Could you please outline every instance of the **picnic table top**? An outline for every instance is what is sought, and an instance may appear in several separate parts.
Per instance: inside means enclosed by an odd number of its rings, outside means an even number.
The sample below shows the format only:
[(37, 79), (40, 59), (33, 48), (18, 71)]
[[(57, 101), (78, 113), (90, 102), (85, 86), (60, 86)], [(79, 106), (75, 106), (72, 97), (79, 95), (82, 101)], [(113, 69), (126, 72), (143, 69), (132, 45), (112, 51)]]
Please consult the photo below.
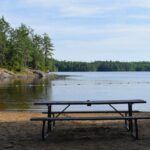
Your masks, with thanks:
[(123, 100), (84, 100), (76, 101), (78, 100), (74, 101), (70, 100), (71, 101), (63, 101), (65, 100), (61, 101), (46, 101), (33, 103), (36, 105), (85, 105), (83, 104), (87, 105), (106, 104), (126, 104), (133, 103), (131, 104), (138, 103), (146, 103), (146, 101), (141, 99), (131, 99), (125, 100), (121, 99)]

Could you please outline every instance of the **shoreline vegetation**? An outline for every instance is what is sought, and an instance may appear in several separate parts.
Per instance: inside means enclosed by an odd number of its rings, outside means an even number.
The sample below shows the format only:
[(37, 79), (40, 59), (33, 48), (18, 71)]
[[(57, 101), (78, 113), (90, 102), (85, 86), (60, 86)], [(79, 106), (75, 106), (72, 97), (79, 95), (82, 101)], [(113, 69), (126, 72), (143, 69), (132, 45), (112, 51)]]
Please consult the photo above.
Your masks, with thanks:
[(111, 61), (98, 61), (88, 62), (70, 61), (59, 61), (55, 60), (54, 63), (55, 67), (57, 70), (58, 71), (67, 72), (71, 71), (72, 72), (103, 72), (120, 71), (134, 71), (138, 72), (143, 71), (150, 71), (150, 62), (146, 61), (134, 62), (129, 62)]

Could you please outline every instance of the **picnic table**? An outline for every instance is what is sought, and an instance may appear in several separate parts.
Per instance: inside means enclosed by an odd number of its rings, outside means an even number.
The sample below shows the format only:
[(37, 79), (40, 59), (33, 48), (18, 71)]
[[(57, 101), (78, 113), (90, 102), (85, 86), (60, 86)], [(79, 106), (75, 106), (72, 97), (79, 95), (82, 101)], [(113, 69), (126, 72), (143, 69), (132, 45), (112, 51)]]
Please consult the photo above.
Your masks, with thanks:
[[(138, 129), (137, 120), (140, 119), (150, 119), (150, 117), (144, 116), (145, 117), (141, 117), (133, 116), (133, 112), (138, 112), (140, 111), (133, 110), (133, 104), (137, 104), (146, 103), (146, 101), (141, 99), (130, 99), (128, 100), (95, 100), (77, 101), (55, 101), (39, 102), (33, 103), (36, 105), (42, 105), (47, 106), (47, 112), (45, 112), (47, 115), (47, 117), (43, 117), (31, 118), (32, 121), (43, 121), (42, 134), (42, 138), (45, 139), (49, 132), (52, 130), (53, 126), (55, 126), (55, 121), (64, 121), (79, 120), (83, 121), (90, 120), (125, 120), (125, 125), (132, 134), (133, 132), (133, 127), (134, 127), (136, 131), (135, 134), (136, 139), (138, 139)], [(99, 111), (101, 110), (95, 111), (67, 111), (68, 108), (73, 105), (88, 106), (99, 105), (97, 106), (104, 105), (108, 105), (114, 110), (112, 111), (107, 110), (103, 111)], [(59, 117), (61, 114), (68, 113), (110, 113), (117, 113), (121, 116), (111, 116), (89, 117)], [(63, 105), (65, 106), (64, 109), (63, 109), (59, 111), (52, 111), (52, 107), (57, 105)], [(113, 105), (123, 105), (121, 104), (129, 106), (127, 108), (127, 110), (119, 110)], [(45, 134), (45, 123), (47, 120), (47, 130)], [(133, 119), (135, 123), (134, 124), (136, 125), (133, 126)]]

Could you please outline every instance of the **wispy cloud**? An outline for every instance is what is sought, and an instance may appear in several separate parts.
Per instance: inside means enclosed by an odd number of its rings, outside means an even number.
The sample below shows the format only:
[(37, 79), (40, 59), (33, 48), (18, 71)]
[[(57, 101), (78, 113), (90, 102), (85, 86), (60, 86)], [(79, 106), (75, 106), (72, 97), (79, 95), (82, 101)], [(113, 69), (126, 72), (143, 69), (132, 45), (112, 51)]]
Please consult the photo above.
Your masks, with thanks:
[(129, 15), (129, 18), (134, 19), (146, 19), (146, 20), (150, 19), (150, 15), (148, 14), (144, 14), (146, 15), (140, 14), (142, 15)]
[(135, 7), (146, 8), (150, 8), (150, 1), (148, 0), (129, 0), (125, 1), (128, 3), (128, 6)]
[[(41, 33), (45, 32), (54, 33), (59, 36), (66, 37), (67, 35), (69, 39), (71, 34), (73, 36), (77, 35), (82, 36), (86, 35), (87, 36), (88, 34), (90, 38), (90, 35), (101, 35), (109, 34), (109, 36), (116, 34), (120, 34), (118, 35), (125, 34), (134, 34), (143, 33), (145, 34), (150, 32), (150, 24), (146, 25), (145, 24), (135, 25), (123, 24), (125, 25), (119, 24), (111, 24), (103, 26), (104, 25), (92, 27), (81, 25), (75, 25), (69, 26), (71, 25), (66, 25), (52, 24), (51, 26), (47, 25), (34, 25), (34, 27), (37, 31)], [(136, 36), (138, 36), (137, 34)]]
[(58, 10), (60, 14), (58, 15), (65, 17), (72, 17), (87, 16), (92, 15), (99, 14), (107, 12), (109, 12), (114, 9), (116, 9), (116, 7), (115, 6), (101, 5), (97, 5), (97, 4), (94, 0), (91, 4), (91, 1), (90, 4), (86, 2), (90, 1), (88, 0), (84, 1), (84, 3), (83, 4), (83, 0), (61, 0), (61, 3), (60, 0), (50, 0), (52, 1), (46, 0), (27, 0), (23, 2), (27, 3), (26, 4), (34, 6), (38, 6), (48, 8), (56, 7), (56, 8), (60, 10)]
[(83, 7), (75, 6), (71, 6), (67, 8), (62, 7), (64, 8), (61, 9), (62, 16), (68, 17), (72, 17), (85, 16), (94, 15), (98, 13), (100, 9), (97, 7), (98, 8), (94, 7)]
[(98, 0), (89, 1), (91, 0), (61, 0), (61, 3), (60, 0), (27, 0), (22, 2), (35, 7), (38, 6), (48, 8), (55, 7), (59, 9), (60, 15), (65, 16), (69, 16), (73, 17), (78, 16), (86, 16), (93, 15), (97, 14), (108, 13), (112, 11), (123, 10), (121, 11), (131, 8), (150, 8), (150, 1), (148, 0), (127, 0), (123, 1), (117, 0), (106, 0), (106, 2), (102, 1), (103, 0), (96, 1)]

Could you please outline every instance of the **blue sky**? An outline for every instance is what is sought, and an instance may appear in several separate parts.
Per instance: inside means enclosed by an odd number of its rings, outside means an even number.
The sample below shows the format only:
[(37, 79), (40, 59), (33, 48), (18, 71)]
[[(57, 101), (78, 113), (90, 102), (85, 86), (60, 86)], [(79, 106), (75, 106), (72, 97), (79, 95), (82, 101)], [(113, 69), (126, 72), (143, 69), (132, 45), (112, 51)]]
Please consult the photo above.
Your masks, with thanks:
[(0, 0), (0, 15), (5, 17), (5, 19), (14, 27), (18, 27), (22, 22), (34, 29), (38, 34), (48, 33), (51, 38), (55, 48), (54, 54), (54, 58), (61, 60), (85, 61), (106, 60), (133, 61), (150, 61), (150, 0)]

